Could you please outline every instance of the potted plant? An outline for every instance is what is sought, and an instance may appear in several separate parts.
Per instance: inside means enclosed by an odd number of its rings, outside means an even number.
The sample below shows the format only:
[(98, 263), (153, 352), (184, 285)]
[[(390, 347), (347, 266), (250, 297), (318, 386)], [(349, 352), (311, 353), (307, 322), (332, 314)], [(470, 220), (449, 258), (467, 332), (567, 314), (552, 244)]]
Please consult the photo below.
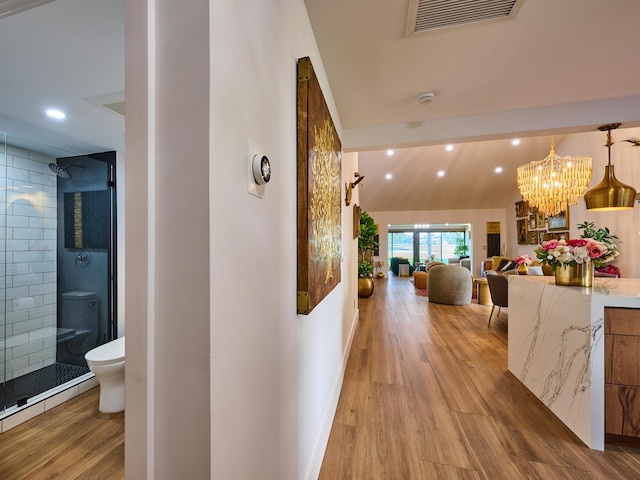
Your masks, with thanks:
[(461, 257), (466, 256), (468, 251), (468, 247), (465, 242), (465, 238), (456, 238), (456, 247), (454, 251), (454, 255)]
[(615, 244), (610, 244), (590, 238), (578, 238), (580, 239), (560, 240), (551, 240), (543, 242), (535, 251), (537, 259), (543, 263), (551, 266), (554, 272), (556, 284), (573, 286), (590, 287), (592, 283), (594, 267), (605, 267), (607, 263), (613, 260), (619, 253)]
[[(607, 261), (610, 261), (618, 255), (617, 246), (613, 242), (619, 238), (615, 235), (611, 234), (608, 227), (601, 228), (597, 228), (593, 222), (585, 222), (576, 226), (577, 228), (582, 231), (581, 238), (586, 238), (593, 239), (606, 245), (610, 254), (614, 256)], [(598, 272), (610, 274), (614, 274), (620, 277), (620, 271), (616, 266), (603, 262), (605, 263), (596, 264), (594, 269)]]
[(378, 234), (374, 219), (365, 212), (362, 212), (360, 216), (360, 234), (358, 238), (359, 259), (358, 268), (358, 291), (359, 297), (366, 298), (373, 294), (374, 287), (373, 278), (373, 266), (372, 262), (373, 250), (378, 244), (374, 237)]

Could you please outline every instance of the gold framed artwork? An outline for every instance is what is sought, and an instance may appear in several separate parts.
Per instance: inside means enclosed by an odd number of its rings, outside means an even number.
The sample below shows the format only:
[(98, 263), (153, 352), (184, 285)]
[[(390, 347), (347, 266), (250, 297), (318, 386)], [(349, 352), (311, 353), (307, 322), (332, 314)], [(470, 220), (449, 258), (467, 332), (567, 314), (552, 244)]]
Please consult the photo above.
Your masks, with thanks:
[(547, 232), (545, 236), (546, 240), (567, 240), (569, 236), (569, 232)]
[(536, 230), (532, 231), (529, 231), (528, 234), (527, 239), (528, 239), (527, 243), (530, 244), (535, 245), (539, 243), (538, 238), (538, 231)]
[(549, 225), (548, 229), (551, 231), (562, 230), (567, 230), (569, 227), (569, 209), (556, 215), (548, 217), (548, 221)]
[(516, 209), (516, 217), (523, 217), (527, 216), (528, 206), (527, 207), (527, 202), (523, 200), (524, 201), (519, 201), (515, 203)]
[(540, 229), (545, 227), (545, 217), (544, 213), (540, 212), (535, 214), (536, 222), (536, 228)]
[(528, 231), (527, 226), (527, 219), (522, 218), (524, 219), (521, 219), (517, 220), (517, 234), (518, 244), (527, 244), (528, 237), (527, 236)]
[(549, 240), (546, 230), (542, 230), (538, 232), (538, 237), (539, 243), (543, 243), (545, 241)]
[(536, 216), (535, 214), (531, 214), (529, 217), (529, 230), (533, 230), (537, 228), (536, 220)]
[(341, 144), (309, 57), (298, 59), (297, 70), (298, 77), (297, 88), (297, 314), (308, 314), (330, 293), (341, 280)]

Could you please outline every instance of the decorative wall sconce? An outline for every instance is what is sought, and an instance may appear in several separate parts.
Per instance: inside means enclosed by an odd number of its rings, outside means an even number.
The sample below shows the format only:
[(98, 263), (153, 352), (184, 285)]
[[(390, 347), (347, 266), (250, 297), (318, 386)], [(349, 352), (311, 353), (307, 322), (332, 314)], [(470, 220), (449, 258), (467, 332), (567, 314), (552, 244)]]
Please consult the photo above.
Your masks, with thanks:
[[(599, 127), (598, 130), (607, 132), (607, 142), (605, 145), (608, 149), (608, 163), (605, 168), (605, 172), (603, 180), (591, 189), (586, 192), (584, 196), (587, 211), (605, 211), (631, 209), (634, 205), (636, 197), (636, 189), (617, 180), (614, 174), (614, 167), (611, 163), (611, 146), (614, 143), (611, 138), (611, 130), (616, 129), (621, 125), (620, 122)], [(635, 140), (624, 140), (628, 141), (636, 146), (640, 143)]]
[(345, 205), (348, 206), (350, 205), (352, 197), (352, 192), (353, 188), (359, 184), (361, 182), (362, 182), (365, 177), (360, 175), (357, 171), (356, 173), (355, 171), (354, 176), (356, 180), (354, 182), (350, 182), (350, 183), (345, 182), (345, 188), (346, 192), (345, 199)]

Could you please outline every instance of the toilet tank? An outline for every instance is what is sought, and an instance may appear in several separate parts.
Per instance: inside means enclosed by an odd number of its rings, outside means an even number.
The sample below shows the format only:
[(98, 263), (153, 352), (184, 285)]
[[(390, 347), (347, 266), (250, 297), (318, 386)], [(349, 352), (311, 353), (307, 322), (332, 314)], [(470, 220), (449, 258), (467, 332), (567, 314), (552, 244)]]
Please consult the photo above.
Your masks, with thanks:
[(99, 315), (97, 295), (96, 292), (71, 291), (61, 294), (61, 312), (60, 327), (73, 329), (77, 331), (88, 330), (96, 330), (98, 325), (98, 313)]

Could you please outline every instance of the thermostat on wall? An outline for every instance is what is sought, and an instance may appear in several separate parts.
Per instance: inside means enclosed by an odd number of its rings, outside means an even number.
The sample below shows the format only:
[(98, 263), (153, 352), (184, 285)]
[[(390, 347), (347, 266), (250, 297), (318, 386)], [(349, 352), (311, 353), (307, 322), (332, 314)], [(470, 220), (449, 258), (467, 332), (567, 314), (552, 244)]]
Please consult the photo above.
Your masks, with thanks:
[(263, 153), (264, 151), (249, 138), (248, 145), (248, 153), (247, 157), (248, 165), (247, 171), (248, 177), (248, 192), (252, 195), (262, 198), (264, 197), (266, 184), (271, 180), (272, 173), (271, 166), (271, 162), (267, 154)]
[(269, 182), (271, 175), (271, 167), (270, 162), (267, 156), (263, 154), (257, 154), (253, 156), (252, 165), (252, 169), (254, 180), (258, 185), (263, 185)]

